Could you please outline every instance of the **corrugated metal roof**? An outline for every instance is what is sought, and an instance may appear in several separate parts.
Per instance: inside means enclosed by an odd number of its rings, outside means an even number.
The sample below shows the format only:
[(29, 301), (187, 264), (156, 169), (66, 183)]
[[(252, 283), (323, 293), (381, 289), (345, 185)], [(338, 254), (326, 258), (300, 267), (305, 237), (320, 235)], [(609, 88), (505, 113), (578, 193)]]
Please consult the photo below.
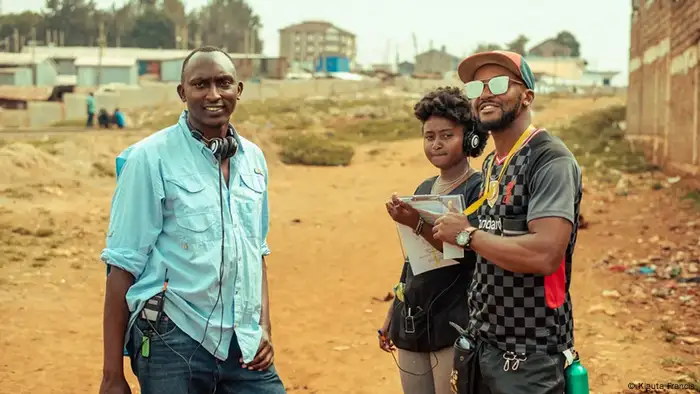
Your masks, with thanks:
[[(133, 58), (140, 60), (160, 61), (167, 60), (184, 59), (192, 50), (159, 49), (112, 47), (104, 48), (103, 56), (113, 58)], [(66, 47), (38, 46), (33, 49), (37, 55), (40, 54), (44, 56), (56, 59), (75, 59), (85, 57), (93, 57), (95, 58), (99, 56), (99, 47)], [(246, 58), (257, 59), (276, 58), (259, 54), (251, 54), (229, 53), (232, 58)], [(25, 46), (22, 53), (30, 53), (31, 48)]]
[(31, 52), (22, 53), (18, 53), (0, 52), (0, 65), (25, 66), (30, 65), (34, 65), (40, 63), (50, 57), (46, 55), (39, 53), (32, 55)]
[(99, 66), (110, 67), (131, 67), (136, 66), (137, 62), (136, 58), (108, 57), (103, 56), (102, 59), (95, 57), (82, 57), (76, 58), (74, 63), (76, 67), (95, 67)]

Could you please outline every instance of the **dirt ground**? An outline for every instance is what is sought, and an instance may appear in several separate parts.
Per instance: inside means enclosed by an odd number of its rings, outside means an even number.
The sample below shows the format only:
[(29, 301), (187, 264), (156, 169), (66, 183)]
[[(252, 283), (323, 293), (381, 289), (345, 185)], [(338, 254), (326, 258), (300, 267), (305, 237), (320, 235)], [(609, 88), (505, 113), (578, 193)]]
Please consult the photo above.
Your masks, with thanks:
[[(268, 240), (273, 252), (268, 261), (277, 367), (290, 393), (401, 393), (398, 371), (392, 357), (377, 349), (376, 333), (389, 304), (381, 301), (399, 277), (402, 261), (396, 231), (382, 204), (394, 192), (409, 194), (419, 182), (435, 172), (423, 156), (420, 139), (361, 146), (351, 166), (338, 168), (284, 166), (270, 154), (271, 235)], [(115, 134), (70, 134), (57, 141), (38, 136), (0, 149), (0, 316), (0, 393), (64, 394), (98, 392), (102, 364), (102, 312), (105, 278), (104, 264), (97, 259), (103, 245), (114, 178), (109, 175), (115, 153), (147, 133), (131, 132)], [(589, 225), (579, 233), (572, 284), (577, 347), (590, 374), (591, 393), (620, 393), (631, 383), (697, 382), (700, 374), (697, 285), (614, 272), (616, 264), (634, 268), (634, 260), (660, 254), (654, 262), (682, 251), (681, 261), (698, 266), (700, 215), (690, 201), (680, 199), (685, 193), (683, 182), (671, 184), (661, 175), (630, 178), (624, 185), (600, 185), (587, 180), (582, 213)], [(535, 116), (540, 127), (563, 123), (586, 108), (608, 105), (614, 99), (552, 101)], [(139, 392), (134, 378), (129, 376), (135, 393)]]

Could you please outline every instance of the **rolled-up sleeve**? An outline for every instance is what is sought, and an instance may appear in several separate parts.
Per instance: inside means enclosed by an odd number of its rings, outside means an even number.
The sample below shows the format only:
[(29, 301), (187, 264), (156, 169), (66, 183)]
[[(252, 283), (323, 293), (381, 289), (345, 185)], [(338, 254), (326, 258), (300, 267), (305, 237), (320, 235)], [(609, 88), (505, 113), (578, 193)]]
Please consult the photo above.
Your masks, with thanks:
[(125, 164), (119, 177), (112, 200), (106, 247), (102, 252), (100, 257), (106, 264), (117, 267), (132, 274), (137, 279), (143, 271), (157, 239), (162, 230), (163, 220), (163, 208), (162, 204), (165, 197), (162, 178), (158, 166), (152, 163), (147, 154), (140, 149), (132, 152)]
[(262, 243), (261, 248), (262, 256), (266, 256), (271, 254), (271, 251), (268, 245), (267, 241), (267, 237), (269, 230), (269, 208), (268, 189), (269, 181), (268, 168), (265, 160), (263, 157), (263, 164), (265, 179), (265, 189), (262, 198), (261, 221), (261, 237)]

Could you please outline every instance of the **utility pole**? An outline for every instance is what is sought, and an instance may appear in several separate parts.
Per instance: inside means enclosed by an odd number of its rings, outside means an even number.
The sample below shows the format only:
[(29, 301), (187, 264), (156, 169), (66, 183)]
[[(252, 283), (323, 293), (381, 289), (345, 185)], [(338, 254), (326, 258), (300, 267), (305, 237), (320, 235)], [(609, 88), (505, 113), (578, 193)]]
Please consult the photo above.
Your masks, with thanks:
[(178, 24), (175, 24), (174, 35), (174, 40), (175, 48), (177, 49), (181, 49), (181, 39), (182, 41), (180, 27)]
[(200, 48), (201, 47), (203, 42), (202, 37), (202, 29), (200, 25), (197, 26), (197, 31), (195, 41), (195, 46), (196, 48)]
[(104, 23), (105, 22), (101, 21), (99, 27), (98, 46), (99, 44), (98, 59), (98, 69), (96, 85), (98, 88), (101, 84), (102, 78), (102, 65), (103, 61), (104, 49), (106, 42), (104, 31)]
[(17, 28), (14, 28), (13, 31), (13, 38), (14, 44), (13, 46), (14, 52), (20, 52), (19, 43), (20, 45), (19, 33)]
[[(251, 32), (249, 35), (249, 41), (248, 52), (252, 55), (256, 54), (255, 43), (255, 35)], [(252, 77), (258, 77), (259, 65), (260, 60), (256, 59), (254, 59), (251, 57)], [(246, 56), (250, 57), (249, 55)]]
[(36, 35), (37, 37), (36, 27), (33, 26), (31, 29), (31, 58), (32, 65), (33, 83), (35, 87), (37, 84), (37, 77), (36, 54)]
[(252, 66), (251, 61), (248, 55), (249, 49), (249, 30), (247, 27), (245, 30), (244, 28), (243, 45), (243, 52), (245, 55), (245, 64), (249, 71), (248, 72), (248, 78), (252, 78), (252, 71), (253, 67)]

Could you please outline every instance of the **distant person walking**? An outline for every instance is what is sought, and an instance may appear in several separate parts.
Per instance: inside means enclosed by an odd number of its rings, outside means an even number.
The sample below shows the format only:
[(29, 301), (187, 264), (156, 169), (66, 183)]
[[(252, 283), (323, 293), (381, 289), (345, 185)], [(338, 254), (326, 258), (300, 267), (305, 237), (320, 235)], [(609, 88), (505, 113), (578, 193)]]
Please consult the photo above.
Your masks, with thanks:
[[(396, 293), (396, 298), (388, 310), (385, 322), (379, 332), (379, 345), (382, 350), (389, 351), (398, 348), (398, 364), (404, 394), (449, 394), (453, 354), (453, 344), (459, 334), (448, 322), (452, 322), (465, 327), (469, 319), (467, 296), (477, 258), (473, 252), (467, 252), (458, 264), (414, 275), (409, 261), (405, 261)], [(414, 107), (415, 116), (420, 120), (424, 152), (431, 164), (439, 170), (439, 175), (428, 178), (419, 185), (414, 194), (419, 195), (463, 195), (467, 205), (477, 200), (482, 181), (481, 172), (471, 167), (469, 158), (479, 156), (484, 150), (488, 137), (488, 132), (479, 132), (472, 117), (470, 103), (457, 86), (437, 89), (425, 95)], [(394, 221), (409, 227), (431, 244), (437, 251), (442, 251), (442, 243), (433, 238), (432, 223), (423, 222), (417, 210), (394, 196), (386, 205), (387, 211)], [(477, 224), (475, 214), (473, 225)], [(415, 323), (407, 323), (409, 319)]]
[(96, 109), (94, 95), (91, 91), (87, 97), (86, 101), (87, 109), (87, 120), (86, 127), (91, 128), (93, 127), (96, 112), (95, 107)]

